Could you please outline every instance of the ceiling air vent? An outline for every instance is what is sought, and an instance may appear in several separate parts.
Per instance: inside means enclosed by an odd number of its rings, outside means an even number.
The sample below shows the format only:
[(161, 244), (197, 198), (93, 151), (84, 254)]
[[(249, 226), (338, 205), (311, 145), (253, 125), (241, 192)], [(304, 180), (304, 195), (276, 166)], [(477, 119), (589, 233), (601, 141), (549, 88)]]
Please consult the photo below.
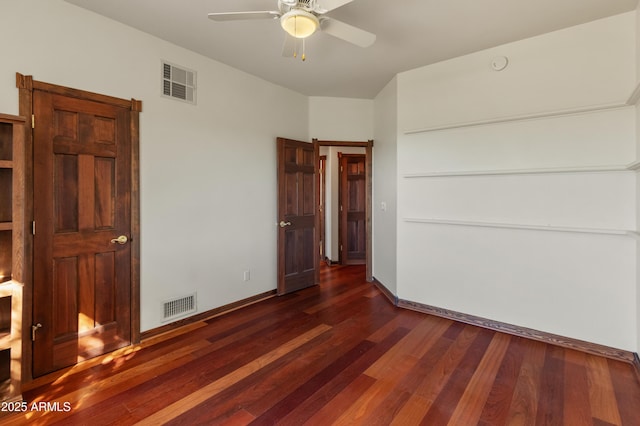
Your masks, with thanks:
[(196, 103), (196, 72), (164, 61), (162, 63), (162, 79), (163, 95), (170, 98), (177, 99), (194, 104)]

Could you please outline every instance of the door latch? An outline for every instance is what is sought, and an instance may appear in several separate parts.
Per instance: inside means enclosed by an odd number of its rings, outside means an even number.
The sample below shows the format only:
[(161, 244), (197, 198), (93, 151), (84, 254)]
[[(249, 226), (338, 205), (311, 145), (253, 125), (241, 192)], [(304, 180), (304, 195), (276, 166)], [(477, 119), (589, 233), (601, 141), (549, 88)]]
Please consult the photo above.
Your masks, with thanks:
[(37, 323), (36, 325), (32, 325), (31, 328), (31, 333), (32, 341), (35, 341), (36, 339), (36, 333), (38, 330), (39, 329), (43, 327), (41, 323)]

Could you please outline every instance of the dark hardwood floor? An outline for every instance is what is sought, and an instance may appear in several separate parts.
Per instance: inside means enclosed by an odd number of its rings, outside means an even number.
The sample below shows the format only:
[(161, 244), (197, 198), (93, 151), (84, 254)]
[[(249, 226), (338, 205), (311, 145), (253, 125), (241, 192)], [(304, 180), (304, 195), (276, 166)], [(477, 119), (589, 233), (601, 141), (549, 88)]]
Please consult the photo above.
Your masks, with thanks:
[(29, 411), (0, 418), (0, 424), (127, 425), (131, 424), (208, 425), (331, 425), (359, 424), (376, 425), (613, 425), (640, 426), (640, 385), (632, 365), (394, 307), (375, 287), (365, 281), (364, 266), (334, 267), (322, 269), (323, 284), (288, 296), (272, 298), (140, 344), (37, 380), (24, 395), (28, 407), (44, 401), (43, 411)]

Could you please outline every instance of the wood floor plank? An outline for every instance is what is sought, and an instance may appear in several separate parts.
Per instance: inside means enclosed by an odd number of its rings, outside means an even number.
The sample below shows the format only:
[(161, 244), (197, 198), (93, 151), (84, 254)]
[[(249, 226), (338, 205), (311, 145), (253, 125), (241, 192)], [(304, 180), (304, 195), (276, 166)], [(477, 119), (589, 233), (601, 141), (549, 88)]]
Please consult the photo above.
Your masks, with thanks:
[(574, 425), (582, 425), (589, 426), (593, 424), (590, 401), (588, 393), (582, 391), (589, 388), (586, 370), (586, 354), (584, 353), (571, 350), (567, 350), (565, 354), (565, 385), (563, 398), (564, 402), (563, 410), (564, 414), (563, 424)]
[(587, 363), (586, 367), (587, 371), (589, 397), (591, 410), (593, 417), (617, 425), (623, 424), (622, 423), (618, 408), (613, 385), (608, 364), (606, 359), (591, 355), (586, 356)]
[(525, 353), (525, 348), (523, 344), (525, 339), (513, 336), (510, 340), (509, 345), (492, 387), (488, 394), (487, 400), (483, 408), (478, 425), (483, 426), (493, 426), (506, 425), (509, 412), (509, 404), (505, 403), (512, 400), (514, 393), (517, 381), (522, 365)]
[(435, 400), (443, 389), (458, 366), (466, 352), (471, 347), (481, 330), (475, 327), (465, 327), (456, 340), (429, 374), (421, 379), (421, 382), (417, 388), (415, 393), (423, 397), (432, 404)]
[(540, 386), (540, 396), (538, 402), (536, 421), (536, 425), (542, 425), (549, 426), (562, 424), (564, 416), (563, 394), (564, 384), (564, 349), (559, 347), (549, 346), (546, 351), (544, 365)]
[[(358, 310), (352, 312), (349, 319), (334, 325), (331, 331), (325, 334), (331, 339), (320, 347), (305, 349), (305, 353), (299, 354), (296, 360), (291, 362), (285, 367), (273, 373), (255, 386), (254, 390), (258, 396), (254, 402), (246, 404), (247, 410), (257, 416), (265, 412), (271, 407), (294, 392), (314, 375), (314, 371), (323, 370), (356, 345), (360, 343), (360, 339), (366, 336), (371, 325), (376, 323), (381, 324), (385, 316), (381, 315), (378, 309), (381, 304), (386, 305), (382, 299), (377, 299), (365, 304)], [(262, 395), (269, 395), (269, 398), (259, 397)], [(312, 364), (313, 368), (304, 368)], [(367, 347), (372, 343), (366, 342)], [(375, 319), (370, 317), (375, 315)]]
[[(165, 372), (154, 377), (129, 389), (124, 389), (118, 397), (122, 399), (130, 412), (129, 416), (133, 419), (143, 419), (152, 413), (169, 405), (197, 390), (203, 386), (222, 377), (241, 367), (255, 358), (254, 353), (258, 350), (268, 350), (276, 348), (282, 344), (317, 325), (310, 316), (302, 315), (296, 325), (279, 334), (272, 338), (265, 337), (263, 331), (257, 332), (253, 335), (243, 337), (230, 345), (234, 350), (230, 351), (226, 348), (221, 348), (217, 351), (203, 350), (197, 350), (198, 357), (187, 363)], [(99, 415), (110, 402), (108, 401), (85, 410), (87, 415)], [(171, 383), (173, 392), (166, 392), (165, 383)]]
[(509, 405), (506, 425), (527, 426), (534, 425), (537, 414), (538, 403), (540, 396), (540, 385), (542, 372), (544, 365), (546, 346), (544, 343), (530, 340), (525, 340), (523, 344), (525, 352), (521, 369), (516, 382), (513, 395)]
[[(396, 345), (409, 331), (407, 328), (398, 328), (385, 339), (379, 343), (371, 342), (376, 344), (368, 351), (322, 387), (318, 388), (310, 397), (296, 407), (286, 416), (279, 421), (279, 425), (284, 425), (297, 426), (308, 421), (314, 416), (322, 417), (322, 414), (316, 414), (320, 411), (331, 401), (340, 397), (339, 395), (349, 386), (362, 376), (364, 371), (392, 347)], [(365, 379), (360, 379), (370, 384), (374, 382)]]
[(450, 339), (441, 338), (422, 356), (408, 374), (403, 379), (398, 386), (398, 391), (406, 392), (410, 394), (414, 394), (418, 388), (423, 382), (425, 377), (429, 377), (431, 373), (445, 355), (453, 343)]
[(219, 419), (215, 424), (219, 426), (229, 426), (246, 425), (251, 423), (255, 419), (254, 416), (249, 413), (244, 409), (240, 409), (225, 419)]
[[(633, 366), (614, 360), (606, 360), (611, 381), (616, 399), (616, 404), (622, 425), (640, 425), (640, 378), (634, 370)], [(612, 408), (608, 411), (615, 411)]]
[[(193, 408), (190, 412), (184, 413), (181, 417), (204, 423), (213, 423), (221, 410), (224, 411), (235, 405), (240, 404), (253, 415), (257, 417), (262, 415), (271, 407), (288, 396), (297, 392), (296, 386), (303, 386), (305, 381), (310, 380), (315, 371), (319, 371), (328, 366), (358, 342), (348, 342), (349, 338), (353, 339), (358, 336), (358, 332), (354, 333), (353, 323), (336, 325), (329, 332), (322, 334), (321, 339), (329, 338), (330, 342), (314, 339), (315, 348), (302, 347), (291, 353), (279, 361), (263, 368), (245, 381), (237, 384), (221, 393), (216, 400), (210, 400)], [(359, 365), (361, 360), (357, 359), (350, 367)], [(339, 377), (349, 376), (350, 372), (342, 372)], [(365, 359), (370, 355), (366, 352), (362, 355)], [(404, 335), (408, 331), (401, 331), (399, 335)], [(379, 319), (384, 322), (384, 316)], [(342, 334), (342, 339), (336, 337)], [(365, 347), (370, 344), (365, 342)], [(180, 422), (180, 417), (175, 420)]]
[[(375, 418), (372, 414), (383, 405), (390, 397), (399, 383), (403, 378), (417, 363), (418, 359), (411, 355), (407, 354), (407, 356), (397, 359), (393, 366), (393, 370), (390, 374), (376, 380), (372, 385), (349, 406), (336, 421), (337, 424), (346, 424), (352, 422), (363, 424), (370, 424)], [(402, 340), (396, 346), (403, 345)], [(371, 376), (365, 372), (365, 374)]]
[(367, 294), (370, 292), (370, 288), (357, 286), (358, 287), (347, 288), (347, 290), (338, 295), (326, 299), (304, 310), (305, 313), (309, 314), (313, 314), (327, 308), (333, 308), (337, 305), (349, 304), (350, 300), (356, 299), (363, 296), (363, 294)]
[(464, 424), (477, 424), (482, 413), (483, 408), (491, 391), (494, 381), (502, 362), (509, 344), (511, 336), (499, 333), (494, 335), (484, 355), (458, 403), (454, 412), (449, 420), (448, 425), (453, 426)]
[(471, 345), (469, 345), (459, 361), (455, 369), (448, 374), (448, 378), (441, 388), (424, 418), (421, 423), (422, 425), (447, 424), (471, 379), (476, 371), (480, 362), (492, 340), (495, 333), (489, 330), (482, 329), (477, 334)]
[(333, 398), (329, 401), (319, 410), (315, 413), (303, 424), (308, 425), (340, 425), (338, 419), (341, 415), (350, 408), (353, 403), (375, 383), (375, 379), (363, 374), (361, 374)]
[(406, 404), (411, 396), (411, 394), (407, 392), (403, 392), (395, 388), (394, 391), (388, 393), (386, 397), (380, 401), (380, 403), (367, 412), (363, 419), (363, 424), (370, 426), (386, 426), (390, 424)]
[(425, 321), (420, 324), (411, 330), (412, 331), (375, 363), (364, 372), (374, 378), (380, 379), (394, 373), (395, 368), (402, 363), (407, 356), (411, 357), (412, 361), (422, 357), (438, 340), (448, 328), (448, 324), (441, 322), (435, 324)]
[[(73, 410), (69, 412), (61, 412), (55, 413), (57, 418), (63, 418), (84, 415), (91, 407), (104, 401), (111, 397), (139, 384), (146, 382), (160, 373), (173, 370), (193, 359), (191, 353), (196, 348), (209, 344), (205, 340), (193, 346), (186, 346), (181, 350), (168, 353), (163, 356), (148, 361), (132, 369), (120, 372), (116, 372), (107, 378), (96, 380), (90, 376), (85, 378), (92, 386), (82, 386), (69, 388), (65, 386), (55, 389), (52, 395), (47, 394), (40, 396), (26, 396), (31, 403), (42, 401), (51, 402), (70, 403), (72, 407), (82, 407), (82, 410)], [(29, 422), (33, 422), (37, 419), (51, 417), (51, 413), (47, 411), (30, 411), (29, 416)]]
[(320, 325), (274, 350), (237, 370), (215, 381), (184, 398), (157, 412), (137, 424), (142, 425), (155, 425), (164, 423), (172, 419), (177, 415), (200, 403), (207, 399), (211, 398), (231, 384), (241, 379), (258, 370), (263, 366), (272, 362), (283, 356), (290, 351), (323, 333), (331, 328), (326, 325)]
[(396, 307), (366, 279), (363, 266), (334, 266), (321, 268), (321, 284), (284, 296), (272, 298), (159, 335), (123, 350), (41, 377), (22, 391), (26, 403), (71, 403), (70, 412), (50, 410), (10, 414), (0, 412), (0, 425), (52, 425), (127, 426), (135, 424), (198, 425), (352, 425), (461, 425), (498, 426), (503, 425), (640, 426), (640, 384), (631, 364), (587, 354)]
[(255, 420), (254, 424), (273, 424), (290, 413), (293, 409), (301, 404), (320, 388), (325, 385), (358, 359), (375, 346), (374, 343), (365, 340), (341, 357), (308, 380), (294, 391), (290, 393), (266, 411)]
[(421, 396), (416, 394), (412, 394), (395, 416), (390, 422), (390, 426), (400, 426), (419, 425), (427, 412), (431, 406), (431, 402)]

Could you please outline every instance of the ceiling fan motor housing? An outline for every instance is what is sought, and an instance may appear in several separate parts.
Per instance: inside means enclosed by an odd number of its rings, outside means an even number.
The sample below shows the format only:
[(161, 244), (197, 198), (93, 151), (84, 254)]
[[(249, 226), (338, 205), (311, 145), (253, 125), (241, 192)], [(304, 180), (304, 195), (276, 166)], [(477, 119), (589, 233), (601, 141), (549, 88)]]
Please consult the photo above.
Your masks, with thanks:
[(291, 10), (296, 9), (300, 9), (311, 12), (316, 9), (316, 0), (279, 0), (279, 3), (281, 12), (285, 13)]

